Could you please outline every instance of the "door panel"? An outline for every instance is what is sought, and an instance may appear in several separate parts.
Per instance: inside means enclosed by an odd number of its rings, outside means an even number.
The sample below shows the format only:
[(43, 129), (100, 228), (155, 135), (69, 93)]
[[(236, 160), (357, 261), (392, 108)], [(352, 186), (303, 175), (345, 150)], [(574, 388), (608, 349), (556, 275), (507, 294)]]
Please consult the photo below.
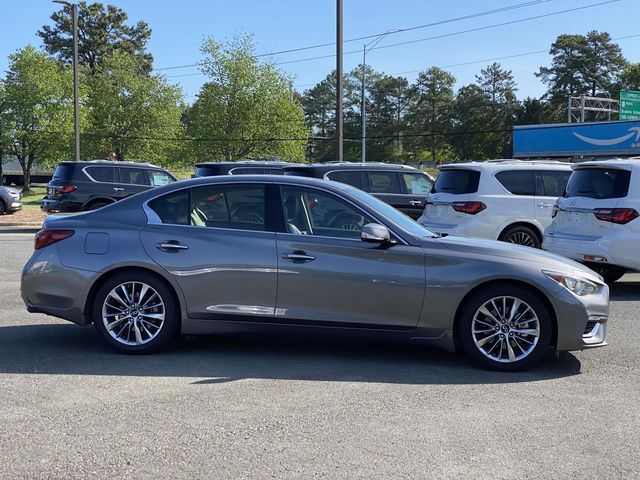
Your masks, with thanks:
[[(271, 232), (249, 231), (202, 227), (171, 225), (148, 225), (140, 235), (145, 250), (150, 257), (169, 272), (180, 286), (187, 303), (187, 311), (190, 318), (216, 318), (233, 315), (273, 317), (276, 297), (277, 268), (275, 234)], [(159, 245), (173, 243), (189, 249), (160, 249)]]
[[(424, 255), (420, 247), (398, 245), (383, 249), (376, 245), (354, 240), (287, 234), (277, 234), (278, 266), (278, 292), (276, 306), (276, 317), (324, 322), (338, 326), (342, 324), (386, 326), (396, 328), (409, 328), (417, 326), (425, 292), (425, 276)], [(291, 254), (300, 255), (300, 259), (287, 259)]]

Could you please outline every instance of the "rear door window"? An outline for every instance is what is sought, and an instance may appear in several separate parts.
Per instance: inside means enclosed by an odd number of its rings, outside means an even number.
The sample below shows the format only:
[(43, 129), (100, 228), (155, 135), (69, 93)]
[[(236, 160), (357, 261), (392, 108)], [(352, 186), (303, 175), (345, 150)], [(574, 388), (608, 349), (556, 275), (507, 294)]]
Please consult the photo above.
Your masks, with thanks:
[(94, 166), (86, 168), (86, 171), (96, 182), (113, 183), (120, 181), (117, 177), (117, 169), (113, 167), (105, 166)]
[(541, 171), (539, 172), (542, 183), (542, 191), (539, 187), (536, 192), (537, 195), (541, 195), (553, 197), (560, 197), (564, 191), (572, 171)]
[(149, 202), (149, 206), (158, 216), (163, 224), (182, 225), (190, 225), (189, 212), (189, 194), (188, 190), (182, 190), (177, 192), (171, 193), (155, 199)]
[(398, 175), (396, 172), (370, 172), (368, 175), (370, 189), (370, 193), (380, 193), (397, 194), (401, 193)]
[(191, 225), (195, 226), (266, 231), (265, 214), (265, 185), (246, 184), (248, 185), (224, 185), (220, 186), (214, 185), (192, 189), (191, 198), (190, 217)]
[(363, 189), (363, 172), (357, 171), (335, 171), (327, 174), (327, 178), (330, 180), (339, 182), (344, 183), (350, 185), (359, 189)]
[(611, 168), (577, 168), (571, 175), (567, 184), (566, 190), (563, 196), (568, 197), (584, 197), (596, 199), (602, 199), (621, 198), (626, 196), (628, 192), (631, 172), (627, 170)]
[(435, 183), (432, 188), (432, 193), (468, 194), (477, 192), (480, 178), (480, 171), (465, 169), (446, 169), (440, 171)]
[(424, 175), (417, 173), (402, 173), (401, 176), (405, 185), (407, 193), (414, 195), (427, 195), (432, 187), (432, 182)]
[(174, 180), (167, 172), (154, 170), (147, 171), (151, 187), (152, 186), (163, 186), (173, 182)]
[(508, 171), (503, 171), (496, 174), (496, 179), (511, 193), (515, 195), (528, 195), (532, 196), (535, 195), (535, 170), (510, 170)]

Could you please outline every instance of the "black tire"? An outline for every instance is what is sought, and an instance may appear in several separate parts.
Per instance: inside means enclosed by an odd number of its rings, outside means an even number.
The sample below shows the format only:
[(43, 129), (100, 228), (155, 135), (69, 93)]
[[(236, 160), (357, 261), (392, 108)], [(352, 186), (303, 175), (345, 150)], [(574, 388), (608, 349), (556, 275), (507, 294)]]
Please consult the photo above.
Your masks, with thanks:
[[(181, 325), (181, 318), (179, 306), (175, 298), (174, 293), (166, 284), (155, 276), (147, 272), (135, 271), (124, 271), (109, 278), (101, 285), (94, 298), (90, 309), (94, 325), (101, 339), (117, 351), (129, 354), (144, 354), (157, 352), (167, 347), (178, 335)], [(108, 295), (120, 285), (129, 283), (135, 281), (138, 285), (145, 284), (155, 291), (163, 304), (162, 312), (165, 318), (156, 331), (149, 326), (139, 330), (155, 333), (152, 339), (150, 334), (148, 339), (145, 343), (137, 344), (124, 344), (124, 331), (121, 340), (116, 339), (108, 330), (103, 319), (103, 307)], [(112, 315), (108, 316), (114, 318), (119, 322), (118, 327), (113, 329), (115, 335), (122, 325), (125, 329), (133, 320), (120, 320)], [(141, 320), (136, 325), (142, 326), (143, 308), (135, 308), (140, 310), (140, 317), (136, 314), (136, 321)], [(135, 302), (135, 287), (134, 289), (133, 299)], [(118, 290), (122, 299), (122, 290)], [(156, 307), (155, 312), (159, 312), (159, 307)], [(114, 297), (110, 297), (110, 302), (114, 300)], [(129, 334), (133, 327), (129, 326)], [(149, 299), (158, 297), (144, 297)]]
[(1, 199), (0, 202), (0, 215), (4, 215), (6, 212), (6, 208), (5, 204)]
[(106, 206), (110, 204), (110, 202), (98, 201), (96, 202), (90, 203), (85, 209), (85, 210), (90, 211), (96, 210)]
[(596, 265), (592, 264), (588, 267), (590, 268), (603, 277), (605, 283), (610, 284), (614, 283), (625, 275), (626, 271), (624, 268), (620, 267), (607, 265), (598, 264)]
[[(552, 319), (548, 308), (538, 295), (523, 287), (504, 284), (495, 284), (482, 289), (471, 295), (465, 302), (460, 311), (457, 323), (456, 336), (463, 352), (475, 363), (484, 368), (501, 371), (518, 371), (526, 369), (539, 362), (548, 351), (552, 335)], [(517, 299), (529, 306), (537, 318), (537, 326), (538, 331), (537, 344), (533, 337), (527, 334), (521, 335), (511, 332), (509, 321), (504, 325), (501, 317), (497, 318), (499, 330), (495, 332), (489, 327), (475, 339), (473, 330), (476, 315), (483, 315), (479, 310), (489, 301), (498, 297), (505, 297)], [(536, 328), (535, 319), (528, 323), (523, 323), (523, 319), (534, 318), (530, 313), (526, 314), (524, 304), (515, 313), (515, 327), (532, 330)], [(505, 357), (503, 361), (491, 357), (485, 353), (492, 348), (492, 344), (497, 345), (499, 341), (500, 354), (505, 351)], [(509, 361), (509, 351), (519, 356), (524, 354), (529, 347), (528, 353), (521, 358)], [(481, 342), (486, 339), (483, 335), (495, 337), (486, 342), (486, 347), (477, 345), (475, 341)], [(509, 314), (514, 304), (506, 303), (506, 309)], [(482, 324), (479, 318), (475, 322), (476, 328)], [(525, 345), (519, 351), (517, 345)], [(496, 355), (497, 349), (493, 353), (494, 357), (501, 355)], [(480, 317), (485, 321), (488, 317)], [(524, 312), (521, 317), (516, 316)], [(481, 348), (486, 348), (484, 353)]]
[(499, 240), (506, 242), (530, 247), (540, 249), (541, 245), (540, 238), (536, 231), (529, 227), (522, 225), (515, 225), (504, 230), (500, 236)]

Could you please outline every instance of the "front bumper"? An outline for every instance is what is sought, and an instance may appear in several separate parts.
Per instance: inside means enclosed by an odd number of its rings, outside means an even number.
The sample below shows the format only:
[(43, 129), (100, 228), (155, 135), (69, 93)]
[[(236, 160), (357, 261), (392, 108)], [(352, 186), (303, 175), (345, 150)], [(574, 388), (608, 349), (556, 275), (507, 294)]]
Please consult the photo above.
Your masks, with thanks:
[(582, 350), (606, 346), (606, 333), (609, 316), (609, 289), (607, 285), (602, 285), (599, 292), (581, 297), (575, 295), (565, 288), (563, 288), (550, 298), (556, 314), (557, 327), (556, 350), (563, 351)]

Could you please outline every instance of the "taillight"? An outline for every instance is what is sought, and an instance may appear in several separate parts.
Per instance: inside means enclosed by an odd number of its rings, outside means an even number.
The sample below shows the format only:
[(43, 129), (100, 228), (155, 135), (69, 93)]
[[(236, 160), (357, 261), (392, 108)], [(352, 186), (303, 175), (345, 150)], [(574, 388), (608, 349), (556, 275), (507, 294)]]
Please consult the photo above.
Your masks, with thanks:
[(596, 218), (602, 221), (606, 221), (618, 224), (624, 224), (628, 223), (633, 220), (639, 216), (638, 212), (634, 209), (628, 208), (600, 208), (594, 210), (594, 214)]
[(458, 212), (474, 215), (482, 211), (487, 208), (485, 204), (481, 202), (473, 201), (467, 202), (453, 202), (452, 205), (453, 209)]
[(34, 249), (37, 250), (65, 239), (70, 237), (76, 232), (73, 230), (53, 230), (45, 229), (37, 232), (35, 236)]
[(71, 193), (77, 190), (77, 186), (73, 185), (65, 185), (63, 186), (59, 186), (55, 187), (56, 192), (61, 193)]

